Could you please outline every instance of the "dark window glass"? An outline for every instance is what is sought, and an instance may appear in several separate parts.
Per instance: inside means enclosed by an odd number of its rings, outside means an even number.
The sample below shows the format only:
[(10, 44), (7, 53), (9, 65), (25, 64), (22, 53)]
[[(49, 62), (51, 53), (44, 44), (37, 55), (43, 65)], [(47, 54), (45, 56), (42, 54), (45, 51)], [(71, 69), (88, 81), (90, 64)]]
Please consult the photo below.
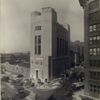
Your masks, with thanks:
[(39, 35), (35, 36), (35, 53), (36, 55), (40, 55), (41, 53), (41, 37), (42, 36)]
[(41, 45), (38, 45), (38, 53), (40, 56), (41, 52)]
[(41, 44), (41, 36), (38, 36), (38, 44)]
[(57, 39), (57, 56), (59, 56), (59, 50), (60, 52), (59, 47), (59, 42), (60, 44), (59, 39), (58, 37)]
[(41, 26), (35, 26), (35, 30), (41, 30)]

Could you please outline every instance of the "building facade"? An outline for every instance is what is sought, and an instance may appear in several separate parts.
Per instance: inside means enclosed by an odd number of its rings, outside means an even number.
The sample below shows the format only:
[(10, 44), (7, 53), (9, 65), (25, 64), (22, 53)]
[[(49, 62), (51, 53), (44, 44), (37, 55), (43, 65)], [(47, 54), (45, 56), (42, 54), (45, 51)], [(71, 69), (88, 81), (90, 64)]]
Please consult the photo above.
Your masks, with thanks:
[(31, 59), (30, 77), (36, 79), (40, 79), (42, 81), (48, 81), (58, 77), (69, 67), (69, 52), (70, 34), (70, 29), (69, 25), (62, 25), (57, 22), (57, 15), (54, 9), (50, 7), (44, 7), (46, 8), (42, 8), (42, 12), (40, 12), (36, 11), (31, 14), (31, 34), (31, 56), (30, 61)]
[(100, 100), (100, 0), (79, 0), (82, 7), (83, 7), (84, 11), (84, 18), (85, 34), (84, 32), (85, 40), (85, 94)]
[(70, 53), (71, 63), (71, 67), (76, 66), (83, 65), (84, 63), (84, 42), (81, 42), (77, 40), (78, 41), (72, 42), (70, 44)]

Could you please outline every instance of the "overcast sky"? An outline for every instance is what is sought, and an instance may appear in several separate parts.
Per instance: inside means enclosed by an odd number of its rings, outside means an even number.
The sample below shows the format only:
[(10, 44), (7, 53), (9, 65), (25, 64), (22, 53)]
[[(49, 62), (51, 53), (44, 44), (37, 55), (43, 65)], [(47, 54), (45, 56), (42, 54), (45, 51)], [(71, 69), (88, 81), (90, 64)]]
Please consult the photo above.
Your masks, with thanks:
[(78, 0), (1, 0), (1, 26), (2, 24), (0, 35), (0, 52), (16, 52), (29, 51), (30, 49), (30, 15), (32, 11), (41, 11), (41, 8), (46, 7), (52, 7), (56, 10), (58, 18), (58, 22), (62, 23), (66, 23), (70, 24), (71, 28), (71, 40), (73, 41), (78, 40), (83, 41), (84, 39), (83, 15), (83, 10), (80, 6)]

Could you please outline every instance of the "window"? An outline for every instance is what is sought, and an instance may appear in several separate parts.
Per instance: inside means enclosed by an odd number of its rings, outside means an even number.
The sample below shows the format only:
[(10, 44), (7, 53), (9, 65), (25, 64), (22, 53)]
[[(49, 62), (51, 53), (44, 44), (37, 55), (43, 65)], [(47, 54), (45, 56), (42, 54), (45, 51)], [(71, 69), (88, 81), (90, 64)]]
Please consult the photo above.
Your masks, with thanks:
[(41, 36), (39, 34), (38, 39), (38, 44), (41, 44)]
[(39, 34), (38, 39), (38, 53), (40, 56), (41, 52), (41, 36)]
[(93, 55), (92, 49), (91, 48), (89, 52), (91, 56), (92, 55)]
[(90, 91), (93, 92), (100, 93), (100, 85), (98, 84), (99, 85), (95, 84), (90, 84)]
[(35, 53), (36, 55), (40, 55), (41, 53), (41, 37), (42, 36), (39, 35), (35, 36)]
[(93, 37), (89, 37), (89, 44), (100, 44), (100, 36), (91, 36)]
[(38, 46), (38, 41), (37, 43), (38, 38), (39, 37), (35, 36), (35, 54), (38, 54), (37, 49), (38, 49), (37, 44)]
[(100, 40), (100, 36), (97, 36), (97, 40)]
[(62, 53), (62, 39), (60, 39), (60, 57)]
[(100, 67), (100, 60), (90, 60), (89, 63), (90, 63), (90, 67)]
[(60, 42), (58, 36), (57, 38), (57, 56), (61, 55), (60, 54), (60, 45), (59, 47)]
[(100, 31), (100, 23), (98, 23), (97, 25), (96, 23), (96, 27), (97, 31)]
[(41, 52), (41, 45), (38, 45), (38, 53), (40, 56)]
[(96, 37), (93, 37), (94, 42), (96, 39)]
[(57, 56), (66, 56), (68, 53), (68, 42), (65, 40), (57, 37)]
[(69, 54), (68, 53), (68, 41), (65, 41), (65, 52), (66, 50), (65, 55)]
[(90, 48), (89, 51), (90, 56), (100, 56), (100, 48)]
[(90, 70), (90, 79), (96, 80), (100, 80), (100, 72), (94, 72), (96, 71), (91, 72)]
[(35, 26), (35, 30), (41, 30), (41, 26)]
[(93, 48), (93, 55), (96, 55), (96, 48)]
[(89, 37), (89, 44), (92, 44), (92, 37)]
[(96, 31), (96, 25), (93, 25), (93, 31)]
[(97, 25), (99, 24), (93, 24), (95, 25), (90, 25), (89, 28), (89, 32), (92, 32), (97, 31)]
[(87, 19), (89, 19), (89, 23), (93, 22), (92, 23), (94, 22), (95, 23), (99, 22), (99, 18), (100, 14), (99, 16), (99, 11), (92, 13), (89, 14), (89, 18)]
[(92, 32), (92, 26), (89, 26), (89, 32)]
[(97, 48), (97, 54), (99, 57), (100, 53), (100, 48)]

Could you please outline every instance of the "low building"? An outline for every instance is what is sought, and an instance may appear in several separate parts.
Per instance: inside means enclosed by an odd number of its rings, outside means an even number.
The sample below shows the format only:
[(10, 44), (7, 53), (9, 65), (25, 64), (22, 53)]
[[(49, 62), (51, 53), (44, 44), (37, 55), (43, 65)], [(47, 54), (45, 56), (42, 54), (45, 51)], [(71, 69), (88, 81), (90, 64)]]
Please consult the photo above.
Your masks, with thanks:
[(1, 68), (3, 71), (4, 72), (5, 71), (11, 73), (12, 75), (16, 75), (21, 74), (26, 78), (29, 78), (30, 74), (30, 67), (25, 65), (26, 66), (20, 65), (13, 65), (8, 63), (10, 62), (6, 62), (1, 64)]

